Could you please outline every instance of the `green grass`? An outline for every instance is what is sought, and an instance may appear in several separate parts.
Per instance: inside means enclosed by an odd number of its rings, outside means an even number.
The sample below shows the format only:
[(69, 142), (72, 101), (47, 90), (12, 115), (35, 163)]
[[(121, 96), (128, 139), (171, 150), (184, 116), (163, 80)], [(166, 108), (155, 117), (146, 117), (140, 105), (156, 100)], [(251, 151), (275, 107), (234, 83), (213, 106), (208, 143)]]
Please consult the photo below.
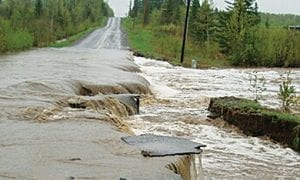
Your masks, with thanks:
[(7, 45), (7, 49), (10, 51), (20, 51), (31, 48), (33, 44), (33, 36), (28, 32), (24, 30), (17, 30), (19, 31), (9, 32), (7, 35), (7, 41), (6, 39)]
[(296, 122), (300, 123), (300, 117), (292, 114), (278, 111), (266, 110), (265, 109), (262, 113), (269, 116), (272, 116), (276, 117), (277, 120), (282, 120), (287, 121)]
[(261, 113), (268, 116), (272, 116), (276, 118), (275, 119), (279, 120), (296, 122), (300, 123), (300, 117), (286, 112), (283, 112), (271, 109), (267, 109), (266, 107), (261, 106), (258, 102), (251, 100), (241, 98), (229, 97), (222, 97), (224, 98), (219, 98), (215, 99), (214, 104), (218, 106), (219, 107), (233, 109), (239, 110), (248, 113)]
[(239, 98), (233, 97), (225, 97), (221, 98), (217, 98), (214, 102), (217, 106), (225, 108), (235, 109), (243, 111), (252, 112), (260, 112), (260, 111), (265, 108), (258, 103), (258, 102), (251, 100)]
[(99, 27), (93, 27), (91, 28), (90, 28), (86, 30), (72, 36), (71, 36), (67, 39), (65, 41), (57, 42), (50, 44), (49, 47), (58, 48), (66, 47), (71, 45), (78, 41), (79, 40), (85, 37), (92, 32), (98, 28)]
[(122, 21), (123, 27), (127, 33), (130, 47), (135, 52), (141, 55), (149, 58), (153, 58), (162, 60), (166, 60), (174, 65), (181, 65), (187, 67), (191, 67), (191, 62), (194, 58), (198, 63), (198, 67), (202, 68), (215, 67), (225, 67), (230, 65), (221, 54), (220, 56), (219, 50), (216, 44), (212, 43), (204, 47), (200, 47), (188, 41), (186, 45), (185, 57), (183, 65), (180, 62), (181, 51), (182, 41), (182, 36), (180, 30), (171, 28), (165, 27), (157, 27), (147, 26), (143, 28), (138, 22), (134, 27), (133, 25), (133, 21), (127, 18)]
[(107, 22), (107, 18), (103, 20), (102, 20), (101, 24), (99, 26), (91, 27), (72, 36), (71, 36), (65, 40), (64, 41), (56, 42), (53, 43), (49, 45), (49, 47), (58, 48), (60, 48), (70, 46), (77, 42), (78, 41), (84, 38), (92, 32), (97, 29), (105, 26)]

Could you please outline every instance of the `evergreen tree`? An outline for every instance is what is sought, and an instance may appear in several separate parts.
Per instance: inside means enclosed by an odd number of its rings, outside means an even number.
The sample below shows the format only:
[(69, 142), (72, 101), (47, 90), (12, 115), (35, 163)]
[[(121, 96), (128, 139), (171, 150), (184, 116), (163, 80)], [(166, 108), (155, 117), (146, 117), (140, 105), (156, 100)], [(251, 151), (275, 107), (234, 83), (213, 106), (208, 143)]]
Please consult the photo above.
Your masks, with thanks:
[(128, 13), (128, 17), (130, 17), (132, 13), (132, 0), (130, 0), (129, 9)]
[(189, 24), (189, 34), (191, 38), (196, 39), (196, 38), (198, 35), (197, 24), (196, 26), (198, 19), (198, 13), (200, 6), (199, 0), (193, 0), (192, 3), (190, 15)]
[(164, 4), (163, 5), (162, 9), (161, 24), (179, 24), (181, 19), (180, 16), (181, 16), (180, 11), (181, 6), (183, 6), (183, 1), (181, 0), (166, 0)]
[(226, 54), (230, 56), (231, 61), (233, 65), (244, 65), (251, 66), (256, 65), (259, 63), (257, 59), (257, 51), (255, 37), (255, 32), (257, 29), (259, 21), (259, 16), (257, 10), (257, 6), (254, 2), (254, 0), (235, 0), (233, 4), (229, 4), (228, 10), (229, 16), (228, 14), (229, 19), (225, 22), (225, 26), (221, 29), (222, 31), (221, 37), (222, 41), (219, 42), (221, 47)]
[(148, 24), (149, 18), (149, 5), (148, 0), (143, 0), (144, 4), (143, 5), (144, 12), (143, 19), (143, 27), (147, 26), (145, 25)]
[(269, 20), (269, 16), (267, 16), (265, 23), (265, 27), (268, 29), (270, 26)]
[(141, 0), (134, 0), (134, 2), (133, 7), (131, 12), (130, 17), (135, 18), (137, 17), (139, 12), (142, 8), (141, 2), (142, 4)]
[(42, 0), (36, 0), (35, 5), (35, 15), (36, 17), (40, 17), (42, 14), (43, 10), (41, 9), (43, 9)]
[(164, 0), (152, 0), (149, 2), (150, 6), (151, 11), (152, 10), (157, 9), (161, 9), (162, 6), (164, 2)]
[[(0, 5), (0, 26), (4, 26), (5, 33), (1, 32), (1, 44), (6, 40), (6, 44), (5, 51), (12, 50), (21, 50), (29, 47), (33, 44), (36, 46), (44, 46), (58, 39), (64, 38), (94, 26), (98, 25), (112, 12), (103, 0), (4, 0)], [(1, 45), (1, 51), (3, 51), (3, 45)]]
[(211, 40), (214, 35), (215, 27), (215, 19), (214, 12), (208, 0), (204, 0), (197, 12), (197, 18), (194, 24), (194, 26), (192, 30), (192, 36), (195, 42), (196, 42), (203, 45), (205, 42), (209, 42), (210, 38)]

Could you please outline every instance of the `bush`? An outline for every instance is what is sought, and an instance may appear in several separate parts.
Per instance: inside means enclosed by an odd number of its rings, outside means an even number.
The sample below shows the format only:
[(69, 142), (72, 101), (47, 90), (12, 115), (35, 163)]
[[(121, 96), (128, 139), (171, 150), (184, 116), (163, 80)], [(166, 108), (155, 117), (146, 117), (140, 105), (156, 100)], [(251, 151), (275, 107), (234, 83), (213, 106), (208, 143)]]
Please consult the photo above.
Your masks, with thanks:
[(18, 30), (14, 32), (9, 32), (7, 35), (6, 41), (7, 43), (7, 49), (10, 51), (17, 51), (27, 49), (32, 47), (33, 43), (33, 36), (26, 30)]
[(6, 51), (6, 41), (4, 32), (0, 26), (0, 53), (2, 53)]
[(283, 110), (288, 112), (289, 110), (290, 112), (290, 106), (296, 103), (296, 91), (295, 86), (292, 85), (292, 80), (290, 77), (291, 71), (289, 71), (284, 74), (287, 76), (282, 76), (282, 83), (281, 83), (279, 91), (278, 96), (281, 101), (282, 107)]
[(250, 86), (249, 90), (253, 93), (254, 97), (254, 100), (257, 102), (261, 97), (262, 99), (262, 94), (265, 90), (266, 92), (266, 80), (263, 76), (259, 76), (257, 71), (253, 71), (255, 72), (249, 74), (249, 78)]
[(1, 53), (5, 52), (7, 48), (6, 45), (6, 37), (5, 32), (7, 24), (5, 20), (0, 17), (0, 53)]
[(300, 34), (295, 32), (284, 29), (260, 29), (258, 33), (258, 44), (257, 44), (259, 51), (260, 66), (264, 66), (271, 67), (275, 66), (278, 67), (288, 67), (300, 65), (300, 53), (299, 55), (300, 48), (299, 43), (300, 38)]

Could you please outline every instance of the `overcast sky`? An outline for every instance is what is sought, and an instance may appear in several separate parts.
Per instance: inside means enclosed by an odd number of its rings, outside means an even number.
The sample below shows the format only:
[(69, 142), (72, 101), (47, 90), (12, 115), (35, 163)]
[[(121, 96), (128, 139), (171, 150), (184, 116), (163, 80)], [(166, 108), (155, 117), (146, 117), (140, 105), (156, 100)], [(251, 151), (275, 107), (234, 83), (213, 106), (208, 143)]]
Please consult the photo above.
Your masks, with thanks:
[[(287, 14), (285, 13), (294, 14), (299, 14), (300, 16), (300, 0), (257, 0), (259, 11), (264, 12), (279, 13), (283, 14), (281, 13)], [(223, 9), (225, 6), (226, 8), (226, 4), (224, 0), (213, 0), (214, 3), (216, 7)], [(228, 1), (232, 1), (234, 0), (230, 0)]]
[[(259, 11), (263, 12), (280, 13), (285, 13), (296, 14), (300, 15), (300, 0), (257, 0), (259, 8)], [(128, 12), (129, 8), (130, 0), (107, 0), (109, 4), (113, 9), (115, 13), (115, 16), (120, 17), (125, 16)], [(226, 6), (225, 0), (213, 0), (215, 7), (222, 9)], [(230, 0), (228, 1), (232, 1), (234, 0)]]

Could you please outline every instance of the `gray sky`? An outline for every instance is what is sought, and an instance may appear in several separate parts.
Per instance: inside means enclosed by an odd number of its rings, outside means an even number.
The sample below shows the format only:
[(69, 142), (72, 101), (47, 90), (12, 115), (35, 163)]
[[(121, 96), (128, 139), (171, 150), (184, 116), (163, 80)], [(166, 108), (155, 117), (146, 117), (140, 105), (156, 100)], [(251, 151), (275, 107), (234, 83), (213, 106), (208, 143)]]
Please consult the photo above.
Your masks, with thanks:
[[(264, 12), (279, 13), (283, 14), (281, 13), (299, 14), (300, 16), (300, 0), (257, 0), (259, 11)], [(216, 8), (217, 7), (222, 9), (227, 6), (224, 0), (213, 0), (214, 3)], [(228, 1), (232, 1), (234, 0), (230, 0)]]
[[(300, 15), (300, 0), (257, 0), (259, 8), (259, 11), (263, 12), (280, 13), (287, 13), (296, 14)], [(124, 16), (128, 13), (130, 0), (107, 0), (109, 4), (113, 9), (115, 13), (115, 16), (120, 17)], [(225, 0), (213, 0), (215, 7), (222, 9), (226, 6)], [(230, 0), (228, 1), (232, 1), (234, 0)]]
[(129, 10), (129, 8), (130, 0), (106, 0), (112, 8), (114, 11), (116, 17), (122, 17), (126, 16)]

